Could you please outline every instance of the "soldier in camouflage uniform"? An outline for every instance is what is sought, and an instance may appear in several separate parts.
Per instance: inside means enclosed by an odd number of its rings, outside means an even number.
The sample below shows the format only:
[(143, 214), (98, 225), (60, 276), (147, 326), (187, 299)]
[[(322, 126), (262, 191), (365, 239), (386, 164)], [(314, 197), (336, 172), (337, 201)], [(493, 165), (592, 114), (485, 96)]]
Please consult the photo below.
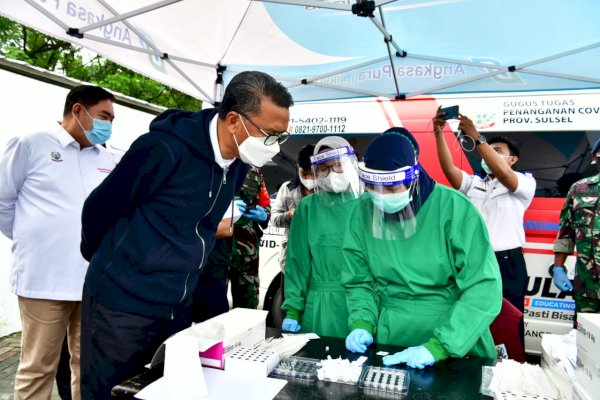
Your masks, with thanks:
[[(554, 245), (555, 259), (554, 263), (551, 267), (555, 286), (562, 291), (574, 289), (566, 274), (565, 260), (577, 247), (576, 273), (574, 293), (576, 312), (589, 312), (596, 313), (600, 312), (600, 285), (599, 281), (600, 265), (600, 174), (575, 182), (570, 189), (560, 216), (561, 227)], [(600, 138), (593, 145), (592, 154), (593, 162), (600, 168)]]
[(259, 257), (260, 239), (263, 235), (262, 230), (268, 226), (271, 210), (269, 197), (264, 183), (264, 179), (261, 170), (256, 167), (251, 167), (235, 200), (243, 216), (235, 223), (232, 237), (226, 240), (228, 252), (230, 258), (229, 273), (233, 303), (233, 308), (240, 307), (256, 309), (258, 305), (259, 285)]

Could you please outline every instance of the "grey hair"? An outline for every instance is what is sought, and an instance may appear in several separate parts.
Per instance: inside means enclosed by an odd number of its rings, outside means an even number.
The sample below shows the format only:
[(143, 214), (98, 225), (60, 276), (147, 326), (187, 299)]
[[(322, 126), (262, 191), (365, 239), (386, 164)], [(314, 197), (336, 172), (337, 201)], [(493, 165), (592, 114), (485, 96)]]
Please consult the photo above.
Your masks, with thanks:
[(263, 97), (267, 97), (278, 106), (288, 108), (294, 104), (292, 97), (286, 88), (272, 77), (265, 73), (257, 71), (246, 71), (236, 75), (229, 83), (226, 88), (222, 102), (219, 109), (219, 118), (224, 119), (229, 112), (233, 111), (248, 115), (256, 115), (260, 113), (261, 102)]

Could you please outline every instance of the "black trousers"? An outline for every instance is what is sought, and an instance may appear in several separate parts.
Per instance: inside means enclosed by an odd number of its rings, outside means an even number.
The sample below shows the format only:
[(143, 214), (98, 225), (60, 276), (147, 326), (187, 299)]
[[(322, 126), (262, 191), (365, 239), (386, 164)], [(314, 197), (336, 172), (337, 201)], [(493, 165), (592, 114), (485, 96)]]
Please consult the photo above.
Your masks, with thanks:
[(112, 387), (144, 370), (144, 365), (150, 362), (154, 353), (163, 341), (173, 334), (189, 326), (191, 322), (189, 311), (180, 316), (176, 315), (174, 320), (141, 316), (108, 308), (96, 301), (84, 286), (82, 301), (81, 358), (81, 398), (87, 400), (110, 399)]
[[(496, 252), (495, 253), (499, 266), (502, 279), (503, 289), (503, 297), (505, 298), (518, 309), (524, 313), (524, 307), (525, 295), (527, 288), (527, 271), (522, 248), (517, 248), (508, 250)], [(521, 344), (524, 346), (524, 321), (522, 320), (519, 328)]]
[(69, 353), (67, 336), (64, 337), (58, 366), (56, 376), (56, 383), (59, 395), (62, 400), (72, 400), (71, 389), (71, 380), (70, 357), (70, 353)]
[(192, 322), (202, 322), (206, 320), (229, 311), (229, 303), (227, 297), (227, 276), (217, 277), (201, 274), (198, 285), (193, 294), (192, 313)]

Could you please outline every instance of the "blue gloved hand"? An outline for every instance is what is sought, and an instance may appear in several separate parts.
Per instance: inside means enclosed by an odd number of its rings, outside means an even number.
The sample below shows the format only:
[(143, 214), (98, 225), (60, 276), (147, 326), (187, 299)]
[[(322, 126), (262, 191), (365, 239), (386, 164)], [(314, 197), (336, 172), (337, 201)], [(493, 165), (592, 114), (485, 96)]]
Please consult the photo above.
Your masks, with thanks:
[(282, 323), (282, 330), (284, 331), (295, 332), (299, 332), (301, 328), (301, 326), (299, 325), (297, 320), (290, 318), (285, 318)]
[(267, 220), (268, 216), (263, 207), (257, 205), (255, 208), (244, 213), (243, 212), (243, 216), (253, 221), (259, 222), (263, 222)]
[(241, 214), (243, 214), (246, 212), (246, 208), (247, 206), (245, 202), (243, 200), (239, 199), (237, 200), (235, 200), (235, 204), (238, 208)]
[(386, 356), (382, 360), (384, 365), (388, 366), (402, 363), (406, 363), (409, 367), (422, 369), (423, 368), (434, 364), (435, 360), (432, 354), (422, 345), (414, 347), (410, 347), (401, 352)]
[(358, 328), (352, 331), (347, 337), (345, 341), (346, 346), (347, 350), (357, 353), (364, 353), (369, 345), (373, 343), (373, 338), (371, 334), (364, 329)]
[(572, 290), (573, 286), (566, 273), (565, 269), (560, 267), (553, 267), (553, 282), (556, 287), (561, 291), (565, 291)]

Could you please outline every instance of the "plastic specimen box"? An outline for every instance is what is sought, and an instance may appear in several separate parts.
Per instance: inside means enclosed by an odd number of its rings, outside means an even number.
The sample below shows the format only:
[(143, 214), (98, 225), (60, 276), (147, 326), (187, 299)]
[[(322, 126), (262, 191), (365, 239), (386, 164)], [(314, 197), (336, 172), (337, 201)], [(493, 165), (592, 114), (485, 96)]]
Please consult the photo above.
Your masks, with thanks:
[(363, 389), (366, 393), (373, 394), (378, 394), (379, 396), (393, 398), (399, 398), (408, 393), (409, 385), (409, 376), (407, 372), (403, 370), (381, 367), (374, 367), (365, 367), (359, 380), (359, 387)]
[(279, 378), (296, 380), (300, 381), (311, 382), (317, 379), (317, 371), (320, 364), (320, 360), (291, 356), (282, 360), (274, 369), (270, 376)]

